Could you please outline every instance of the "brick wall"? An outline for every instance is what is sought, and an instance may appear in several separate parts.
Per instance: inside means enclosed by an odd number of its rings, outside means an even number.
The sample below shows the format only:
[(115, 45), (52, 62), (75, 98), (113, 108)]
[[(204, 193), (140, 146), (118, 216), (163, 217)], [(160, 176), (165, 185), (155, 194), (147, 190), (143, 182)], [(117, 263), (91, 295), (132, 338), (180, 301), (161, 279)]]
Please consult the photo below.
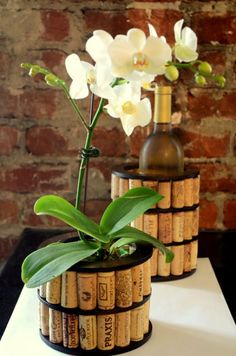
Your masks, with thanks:
[[(181, 79), (174, 87), (174, 111), (182, 111), (182, 123), (178, 130), (185, 149), (186, 162), (192, 163), (201, 169), (202, 182), (201, 187), (201, 206), (200, 227), (208, 229), (221, 229), (236, 228), (235, 210), (236, 206), (236, 135), (236, 83), (235, 79), (236, 39), (236, 1), (176, 1), (172, 0), (148, 1), (109, 1), (89, 0), (85, 1), (65, 0), (52, 1), (20, 0), (12, 1), (2, 0), (1, 5), (0, 52), (0, 151), (1, 164), (0, 177), (0, 258), (5, 258), (10, 252), (24, 227), (62, 227), (60, 223), (54, 219), (37, 217), (32, 213), (33, 202), (41, 195), (47, 193), (57, 193), (73, 201), (78, 167), (78, 148), (83, 145), (84, 134), (76, 119), (72, 110), (60, 91), (48, 88), (40, 81), (33, 81), (19, 67), (21, 62), (35, 62), (48, 67), (66, 79), (64, 60), (67, 54), (75, 51), (85, 58), (84, 47), (86, 40), (93, 30), (100, 28), (107, 30), (113, 35), (126, 31), (131, 27), (136, 26), (146, 30), (147, 21), (157, 27), (160, 34), (165, 34), (168, 41), (173, 42), (173, 24), (182, 17), (198, 34), (200, 56), (214, 64), (217, 73), (225, 73), (227, 81), (225, 89), (218, 90), (212, 87), (198, 88), (189, 75), (182, 75)], [(136, 129), (130, 138), (125, 137), (118, 120), (103, 115), (93, 141), (101, 149), (102, 157), (91, 160), (89, 177), (90, 181), (87, 211), (96, 220), (109, 201), (110, 177), (111, 165), (126, 161), (137, 159), (140, 146), (147, 133), (147, 129)], [(83, 101), (81, 110), (88, 111), (89, 103)]]

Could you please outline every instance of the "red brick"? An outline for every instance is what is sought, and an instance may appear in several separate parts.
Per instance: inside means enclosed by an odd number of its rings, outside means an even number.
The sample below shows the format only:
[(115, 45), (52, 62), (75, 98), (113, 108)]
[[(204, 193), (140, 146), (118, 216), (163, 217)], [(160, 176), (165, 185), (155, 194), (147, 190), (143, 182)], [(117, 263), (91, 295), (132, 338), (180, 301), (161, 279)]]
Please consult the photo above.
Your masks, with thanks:
[(17, 146), (19, 137), (19, 131), (12, 127), (3, 125), (1, 126), (0, 127), (0, 154), (3, 155), (10, 155), (16, 146)]
[(13, 118), (17, 117), (18, 99), (17, 95), (11, 93), (10, 90), (7, 89), (3, 87), (0, 87), (0, 96), (1, 98), (0, 103), (0, 107), (1, 117), (9, 118)]
[(216, 41), (220, 43), (227, 44), (232, 44), (236, 42), (236, 13), (231, 12), (227, 12), (223, 14), (218, 13), (214, 12), (199, 12), (192, 16), (192, 23), (191, 27), (197, 34), (199, 43), (209, 43), (212, 41)]
[(95, 147), (99, 148), (102, 156), (114, 157), (118, 157), (123, 156), (127, 153), (127, 150), (125, 140), (125, 133), (116, 128), (108, 129), (97, 127), (94, 132), (92, 143)]
[(1, 51), (0, 54), (0, 76), (1, 78), (5, 78), (7, 76), (9, 69), (9, 62), (10, 60), (9, 55)]
[(213, 92), (209, 90), (200, 89), (196, 89), (193, 94), (189, 94), (188, 102), (189, 118), (196, 120), (199, 120), (203, 118), (214, 116), (225, 118), (236, 119), (236, 92), (223, 92), (219, 97), (215, 97)]
[(192, 157), (196, 158), (203, 157), (207, 158), (222, 157), (226, 156), (229, 150), (230, 142), (230, 134), (221, 135), (213, 136), (207, 136), (200, 133), (185, 131), (182, 130), (180, 137), (182, 143), (184, 147), (185, 157)]
[(66, 168), (58, 168), (47, 166), (26, 165), (19, 167), (2, 169), (0, 172), (0, 182), (1, 190), (4, 191), (19, 192), (23, 193), (32, 192), (51, 192), (59, 190), (67, 190), (69, 187), (69, 175)]
[(104, 177), (105, 181), (110, 182), (111, 178), (111, 173), (112, 167), (114, 164), (114, 162), (107, 161), (103, 160), (100, 160), (97, 158), (93, 159), (91, 159), (89, 164), (89, 168), (94, 169), (96, 169), (101, 172), (101, 173)]
[(48, 41), (61, 41), (67, 38), (69, 34), (70, 28), (69, 20), (68, 16), (66, 12), (51, 10), (47, 11), (43, 11), (41, 14), (41, 20), (44, 27), (44, 30), (42, 34), (42, 38)]
[(136, 128), (135, 129), (132, 134), (129, 138), (129, 140), (130, 154), (134, 157), (139, 157), (140, 150), (145, 140), (151, 131), (151, 123), (150, 125), (143, 128), (138, 127)]
[(5, 200), (0, 200), (0, 224), (3, 224), (18, 223), (19, 213), (19, 208), (16, 202), (13, 200), (3, 199)]
[(110, 202), (110, 200), (88, 200), (86, 203), (86, 208), (85, 212), (87, 216), (88, 216), (94, 221), (98, 223), (105, 209), (108, 205)]
[(224, 217), (223, 222), (226, 228), (229, 229), (235, 229), (236, 227), (236, 200), (234, 199), (233, 199), (225, 202), (224, 207)]
[(4, 259), (8, 258), (11, 253), (13, 253), (13, 252), (18, 241), (18, 240), (16, 237), (10, 236), (6, 238), (0, 238), (0, 259)]
[(64, 53), (54, 50), (48, 50), (43, 52), (42, 51), (41, 60), (43, 61), (45, 68), (46, 66), (49, 70), (54, 71), (56, 72), (58, 68), (64, 61), (65, 57), (66, 57)]
[(216, 74), (224, 74), (225, 72), (226, 61), (226, 57), (224, 52), (214, 51), (200, 51), (199, 53), (199, 57), (201, 60), (209, 62), (212, 66), (213, 72)]
[(209, 201), (206, 199), (202, 199), (200, 202), (200, 208), (199, 227), (202, 229), (215, 229), (218, 215), (218, 209), (214, 201)]
[(59, 155), (64, 156), (75, 156), (79, 151), (75, 149), (70, 149), (68, 146), (69, 139), (65, 139), (65, 134), (57, 129), (49, 126), (36, 126), (29, 129), (26, 134), (26, 144), (27, 150), (31, 153), (35, 155), (40, 155), (44, 156), (46, 155), (55, 156)]

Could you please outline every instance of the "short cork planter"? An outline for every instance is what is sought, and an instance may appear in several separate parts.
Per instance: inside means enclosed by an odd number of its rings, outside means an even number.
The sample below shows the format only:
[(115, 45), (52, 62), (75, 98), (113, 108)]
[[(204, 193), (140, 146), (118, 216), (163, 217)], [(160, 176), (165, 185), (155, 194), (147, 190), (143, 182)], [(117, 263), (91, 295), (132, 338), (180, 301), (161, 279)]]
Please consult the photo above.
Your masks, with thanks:
[(165, 257), (157, 249), (153, 249), (153, 255), (151, 259), (151, 271), (152, 281), (165, 281), (178, 279), (187, 277), (196, 271), (197, 265), (199, 221), (199, 199), (200, 177), (198, 170), (186, 169), (183, 175), (169, 178), (167, 177), (140, 175), (136, 164), (127, 164), (119, 166), (113, 168), (111, 186), (111, 197), (113, 200), (122, 195), (130, 189), (136, 187), (145, 186), (151, 188), (156, 191), (164, 197), (160, 202), (134, 221), (132, 223), (133, 226), (157, 238), (175, 253), (175, 257), (171, 263), (165, 263)]
[(40, 334), (43, 341), (52, 348), (67, 354), (76, 355), (113, 355), (130, 351), (143, 345), (150, 337), (152, 332), (152, 326), (149, 320), (149, 310), (151, 291), (151, 263), (152, 247), (144, 245), (130, 255), (116, 260), (90, 262), (80, 262), (58, 277), (48, 282), (38, 289), (40, 324)]

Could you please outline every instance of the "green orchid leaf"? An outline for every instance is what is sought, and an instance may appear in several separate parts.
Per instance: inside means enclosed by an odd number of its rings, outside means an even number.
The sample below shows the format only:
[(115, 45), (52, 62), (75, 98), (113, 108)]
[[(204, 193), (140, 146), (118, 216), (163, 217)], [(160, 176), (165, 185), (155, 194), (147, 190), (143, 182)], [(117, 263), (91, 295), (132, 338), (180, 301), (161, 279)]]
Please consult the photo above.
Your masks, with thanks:
[(58, 276), (75, 264), (84, 259), (91, 256), (99, 250), (100, 244), (95, 242), (75, 241), (77, 242), (63, 243), (59, 242), (48, 245), (48, 246), (35, 251), (26, 257), (22, 265), (22, 279), (27, 287), (31, 288), (39, 286)]
[(100, 222), (100, 226), (101, 230), (106, 234), (112, 235), (113, 234), (121, 229), (143, 213), (154, 204), (161, 200), (162, 196), (150, 189), (145, 187), (141, 187), (137, 188), (134, 188), (130, 190), (121, 197), (115, 200), (108, 206), (104, 212)]
[(99, 226), (77, 209), (74, 206), (64, 199), (58, 196), (52, 195), (47, 195), (42, 197), (37, 200), (34, 206), (34, 212), (38, 215), (48, 215), (52, 216), (61, 220), (70, 226), (82, 232), (91, 236), (100, 241), (104, 242), (108, 242), (108, 238), (105, 234), (101, 234)]
[(152, 237), (144, 232), (132, 227), (128, 226), (126, 226), (121, 230), (112, 235), (112, 239), (119, 239), (111, 245), (110, 250), (111, 253), (116, 249), (128, 244), (135, 243), (140, 243), (138, 242), (152, 244), (155, 248), (159, 249), (162, 253), (166, 255), (166, 262), (170, 262), (173, 260), (174, 256), (173, 252), (171, 251), (166, 247), (157, 239), (153, 237)]

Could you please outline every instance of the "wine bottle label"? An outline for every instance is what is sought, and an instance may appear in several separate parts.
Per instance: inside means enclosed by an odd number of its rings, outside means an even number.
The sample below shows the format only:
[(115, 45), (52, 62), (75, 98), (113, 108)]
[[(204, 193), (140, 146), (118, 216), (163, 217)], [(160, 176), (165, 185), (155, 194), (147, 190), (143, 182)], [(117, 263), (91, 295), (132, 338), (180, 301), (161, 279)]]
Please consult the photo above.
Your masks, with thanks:
[(39, 309), (40, 319), (39, 317), (40, 322), (40, 326), (41, 332), (44, 336), (48, 336), (49, 334), (49, 310), (48, 306), (41, 302), (39, 302)]
[(91, 350), (97, 347), (97, 331), (96, 316), (94, 315), (79, 315), (79, 327), (80, 345), (83, 350)]
[[(146, 187), (147, 187), (155, 191), (156, 193), (158, 190), (158, 182), (156, 181), (143, 181), (143, 186)], [(155, 203), (152, 207), (151, 205), (151, 208), (156, 208), (156, 204)]]
[(116, 305), (119, 307), (128, 307), (132, 305), (132, 276), (131, 269), (125, 269), (127, 270), (116, 271), (116, 279), (115, 277), (116, 283)]
[(127, 179), (120, 178), (119, 181), (119, 196), (121, 196), (127, 192), (128, 192), (129, 188), (129, 180)]
[(140, 187), (142, 186), (142, 181), (138, 179), (129, 179), (129, 189)]
[(131, 312), (129, 311), (126, 312), (118, 313), (115, 315), (115, 345), (120, 347), (124, 347), (130, 344), (130, 332), (131, 316)]
[(170, 213), (160, 213), (159, 216), (159, 240), (164, 243), (171, 243), (172, 241), (172, 214)]
[(192, 238), (192, 232), (193, 216), (193, 212), (191, 211), (188, 211), (184, 212), (184, 239), (187, 240), (191, 240)]
[(131, 226), (139, 230), (143, 231), (143, 225), (144, 215), (139, 215), (135, 220), (131, 222)]
[(176, 242), (180, 242), (184, 240), (184, 212), (179, 212), (177, 213), (173, 213), (172, 218), (172, 233), (173, 241)]
[(151, 276), (155, 276), (157, 275), (158, 261), (158, 250), (154, 248), (153, 251), (153, 253), (150, 261), (151, 269)]
[(39, 293), (40, 297), (45, 298), (46, 298), (46, 283), (42, 285), (39, 287)]
[(63, 338), (62, 331), (62, 313), (59, 311), (49, 308), (49, 338), (50, 342), (58, 344), (62, 342)]
[(200, 187), (200, 176), (198, 175), (197, 177), (193, 179), (193, 204), (197, 204), (199, 203)]
[[(146, 296), (150, 294), (151, 292), (151, 259), (150, 259), (145, 262), (144, 261), (143, 268), (143, 295)], [(157, 259), (156, 261), (156, 267), (157, 265)], [(156, 270), (157, 272), (157, 267)]]
[(163, 196), (163, 199), (158, 202), (158, 207), (164, 209), (170, 208), (171, 202), (171, 183), (169, 182), (159, 182), (158, 187), (158, 193)]
[(143, 264), (141, 264), (134, 267), (133, 266), (131, 270), (132, 276), (132, 301), (135, 302), (139, 302), (143, 300), (143, 291), (144, 277)]
[(179, 180), (181, 181), (173, 181), (172, 186), (172, 207), (176, 208), (180, 208), (184, 207), (184, 180)]
[(62, 313), (63, 333), (63, 345), (64, 347), (73, 348), (77, 348), (79, 345), (79, 328), (78, 315), (72, 314)]
[(191, 269), (195, 269), (197, 267), (197, 263), (198, 247), (198, 241), (196, 240), (191, 242)]
[(78, 302), (80, 309), (87, 310), (92, 310), (92, 309), (96, 308), (97, 302), (97, 274), (95, 273), (79, 273), (77, 274), (78, 286)]
[(181, 245), (177, 246), (172, 246), (172, 251), (174, 254), (174, 258), (171, 263), (171, 274), (174, 275), (181, 275), (183, 274), (184, 262), (184, 245)]
[(143, 308), (144, 306), (144, 334), (146, 334), (149, 330), (149, 321), (150, 305), (150, 300), (149, 300), (144, 304)]
[(49, 303), (56, 304), (60, 304), (61, 300), (61, 276), (59, 276), (55, 278), (48, 282), (47, 281), (46, 288), (46, 299)]
[(158, 215), (156, 214), (144, 214), (144, 218), (143, 231), (148, 234), (149, 234), (153, 237), (157, 238), (158, 230)]
[(191, 243), (189, 243), (184, 245), (184, 272), (190, 272), (191, 270)]
[(119, 196), (119, 182), (120, 178), (114, 174), (112, 174), (111, 177), (111, 199), (113, 200), (118, 198)]
[(109, 314), (105, 315), (98, 315), (97, 317), (97, 321), (98, 345), (98, 349), (103, 350), (110, 350), (114, 348), (115, 344), (115, 315), (113, 314)]
[(193, 211), (192, 222), (192, 236), (197, 236), (199, 231), (199, 207)]
[[(166, 260), (166, 256), (163, 254), (158, 250), (157, 268), (157, 274), (160, 276), (166, 277), (170, 275), (170, 263), (167, 263)], [(172, 248), (168, 247), (169, 250), (172, 250), (170, 249)]]
[(143, 339), (144, 335), (144, 307), (143, 305), (139, 307), (132, 310), (131, 311), (131, 340), (134, 341), (139, 341)]
[(77, 273), (73, 271), (67, 271), (62, 274), (62, 279), (61, 298), (61, 305), (66, 308), (74, 308), (78, 306), (77, 284)]
[(113, 309), (115, 306), (115, 272), (99, 272), (97, 276), (98, 297), (98, 307), (101, 309)]
[(186, 178), (184, 181), (184, 198), (185, 206), (192, 206), (193, 204), (193, 178)]

